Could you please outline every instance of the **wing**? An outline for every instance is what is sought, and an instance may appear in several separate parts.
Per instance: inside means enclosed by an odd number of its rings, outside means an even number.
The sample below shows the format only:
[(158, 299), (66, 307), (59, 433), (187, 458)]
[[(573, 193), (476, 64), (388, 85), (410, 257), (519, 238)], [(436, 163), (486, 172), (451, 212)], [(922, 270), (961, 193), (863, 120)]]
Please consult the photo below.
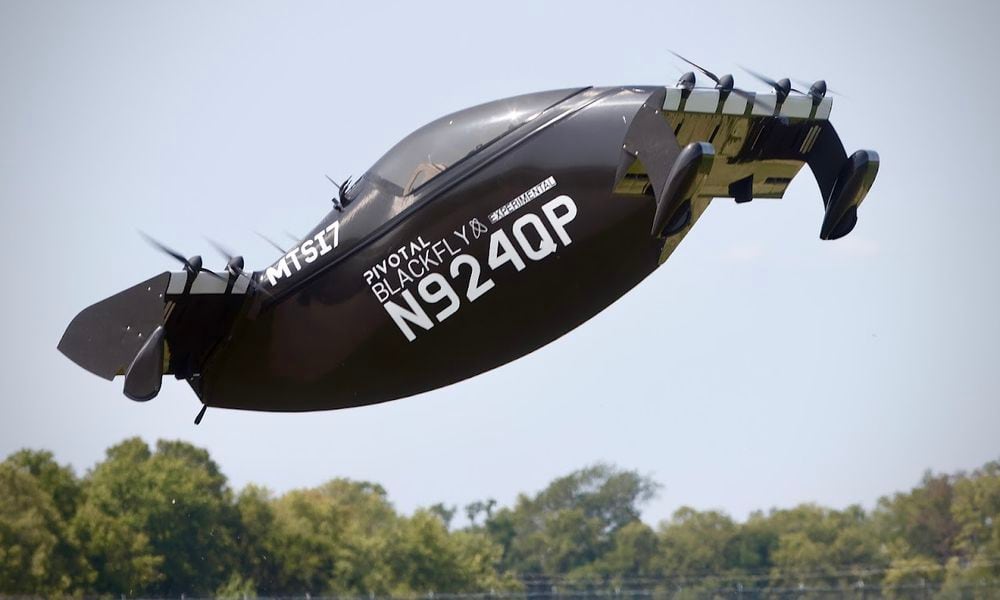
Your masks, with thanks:
[[(653, 232), (666, 238), (661, 262), (667, 258), (713, 198), (726, 197), (742, 203), (757, 198), (780, 198), (804, 164), (808, 164), (816, 177), (825, 209), (820, 238), (833, 240), (849, 233), (857, 222), (857, 208), (865, 197), (877, 173), (879, 161), (876, 152), (863, 150), (848, 157), (838, 134), (829, 120), (833, 102), (830, 97), (789, 96), (779, 104), (776, 94), (723, 94), (718, 90), (667, 88), (656, 100), (662, 99), (661, 109), (636, 120), (624, 148), (628, 157), (619, 170), (615, 191), (619, 193), (655, 193), (658, 206)], [(664, 123), (651, 125), (652, 114)], [(658, 147), (670, 147), (668, 151), (659, 150), (651, 141), (656, 138)], [(668, 145), (662, 141), (665, 136), (671, 138)]]

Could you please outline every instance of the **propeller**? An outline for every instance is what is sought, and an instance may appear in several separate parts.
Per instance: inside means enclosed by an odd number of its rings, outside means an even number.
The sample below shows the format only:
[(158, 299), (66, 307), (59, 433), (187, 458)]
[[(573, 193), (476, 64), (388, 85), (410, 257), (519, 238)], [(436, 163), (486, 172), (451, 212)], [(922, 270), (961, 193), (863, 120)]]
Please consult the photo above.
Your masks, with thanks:
[(145, 233), (140, 231), (140, 235), (150, 244), (165, 254), (182, 263), (184, 267), (184, 271), (195, 277), (202, 272), (219, 279), (224, 279), (222, 276), (210, 270), (204, 268), (201, 256), (195, 255), (188, 258)]
[(227, 260), (226, 270), (232, 278), (237, 278), (242, 275), (246, 276), (248, 280), (248, 285), (255, 290), (270, 296), (269, 292), (261, 286), (252, 273), (246, 272), (244, 258), (239, 255), (235, 255), (225, 247), (212, 239), (205, 238), (216, 250), (221, 255)]
[(729, 84), (730, 91), (732, 88), (733, 79), (731, 75), (725, 75), (721, 78), (714, 73), (706, 69), (675, 52), (671, 50), (670, 52), (675, 56), (686, 63), (694, 67), (715, 82), (717, 89), (722, 89), (724, 81)]
[(689, 71), (684, 73), (678, 80), (676, 85), (686, 93), (687, 93), (694, 89), (696, 84), (696, 77), (694, 72)]
[(216, 250), (220, 254), (227, 260), (226, 271), (232, 276), (237, 277), (244, 273), (245, 262), (243, 257), (239, 255), (234, 255), (231, 251), (212, 239), (205, 238)]
[(811, 83), (796, 79), (795, 83), (803, 87), (809, 86), (808, 92), (804, 93), (811, 97), (814, 103), (818, 103), (828, 94), (844, 97), (844, 95), (828, 87), (826, 81), (821, 79)]
[[(763, 108), (769, 109), (773, 108), (758, 100), (754, 94), (735, 87), (735, 82), (734, 77), (730, 74), (724, 74), (721, 77), (675, 52), (671, 50), (672, 54), (681, 60), (694, 67), (710, 79), (716, 83), (715, 88), (722, 94), (734, 93)], [(678, 82), (678, 86), (686, 90), (694, 89), (694, 73), (690, 72), (684, 74)], [(688, 85), (692, 86), (690, 88), (686, 87)]]
[(270, 238), (259, 232), (255, 232), (255, 234), (270, 245), (283, 254), (287, 254), (288, 251), (283, 248), (275, 242)]
[(690, 71), (686, 71), (680, 67), (676, 63), (670, 62), (671, 66), (679, 73), (682, 73), (675, 86), (678, 88), (682, 89), (685, 96), (690, 93), (690, 91), (694, 89), (696, 85), (696, 76), (694, 72)]
[(342, 183), (338, 183), (332, 179), (329, 175), (324, 175), (338, 190), (338, 195), (332, 201), (336, 210), (340, 212), (348, 205), (348, 201), (345, 194), (352, 184), (352, 177), (348, 176)]
[(755, 78), (773, 88), (777, 96), (778, 103), (782, 103), (792, 91), (804, 95), (810, 95), (792, 87), (791, 79), (785, 78), (774, 80), (764, 75), (754, 71), (741, 65), (742, 69)]

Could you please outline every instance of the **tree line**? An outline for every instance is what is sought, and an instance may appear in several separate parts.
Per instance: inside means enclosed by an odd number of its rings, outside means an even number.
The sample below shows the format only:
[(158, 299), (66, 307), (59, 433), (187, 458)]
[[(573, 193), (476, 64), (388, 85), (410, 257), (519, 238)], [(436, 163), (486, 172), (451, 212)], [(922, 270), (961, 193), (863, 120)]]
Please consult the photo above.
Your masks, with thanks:
[(331, 595), (375, 597), (478, 592), (494, 594), (594, 590), (780, 590), (806, 586), (847, 590), (865, 584), (891, 591), (927, 585), (943, 594), (990, 597), (1000, 586), (1000, 461), (991, 462), (970, 473), (928, 474), (913, 489), (880, 499), (872, 511), (855, 505), (839, 511), (811, 504), (754, 512), (742, 523), (719, 511), (682, 508), (654, 528), (640, 520), (640, 508), (658, 492), (658, 484), (637, 472), (599, 463), (558, 478), (536, 494), (521, 494), (511, 507), (488, 499), (460, 507), (438, 504), (404, 515), (394, 508), (384, 488), (375, 483), (342, 479), (278, 495), (254, 484), (235, 491), (207, 451), (181, 441), (158, 441), (154, 448), (136, 437), (109, 448), (104, 459), (80, 478), (46, 451), (21, 450), (0, 463), (0, 595), (206, 596)]

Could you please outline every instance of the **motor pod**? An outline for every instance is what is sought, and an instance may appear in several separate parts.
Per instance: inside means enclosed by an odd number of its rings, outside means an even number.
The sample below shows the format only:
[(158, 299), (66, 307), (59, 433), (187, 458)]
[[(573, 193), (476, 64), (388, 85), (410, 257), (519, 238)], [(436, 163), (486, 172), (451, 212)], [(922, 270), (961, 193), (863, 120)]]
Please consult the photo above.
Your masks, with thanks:
[(840, 238), (851, 232), (857, 223), (857, 209), (866, 196), (874, 181), (879, 167), (879, 155), (873, 150), (859, 150), (848, 159), (841, 169), (826, 205), (820, 236), (824, 240), (832, 240)]
[(698, 191), (711, 170), (716, 155), (712, 144), (704, 142), (692, 142), (682, 149), (671, 168), (661, 192), (656, 194), (657, 204), (651, 232), (653, 236), (668, 237), (677, 233), (689, 224), (691, 216), (691, 200)]
[(160, 390), (164, 366), (164, 342), (165, 330), (162, 325), (156, 327), (152, 334), (148, 336), (147, 340), (133, 360), (125, 374), (124, 393), (128, 398), (137, 401), (147, 401), (155, 397)]

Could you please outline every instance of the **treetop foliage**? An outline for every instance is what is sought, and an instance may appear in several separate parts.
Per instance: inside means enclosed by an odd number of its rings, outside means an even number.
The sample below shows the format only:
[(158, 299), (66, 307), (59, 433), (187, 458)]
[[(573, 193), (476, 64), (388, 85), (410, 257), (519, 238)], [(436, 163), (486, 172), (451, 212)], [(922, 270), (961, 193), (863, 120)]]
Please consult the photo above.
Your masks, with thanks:
[(413, 596), (431, 593), (502, 592), (603, 587), (682, 590), (715, 589), (728, 586), (760, 590), (793, 588), (808, 583), (846, 590), (862, 581), (890, 590), (931, 583), (945, 595), (972, 585), (1000, 585), (1000, 462), (990, 462), (972, 473), (928, 474), (913, 489), (880, 499), (871, 512), (855, 505), (840, 511), (809, 504), (754, 513), (742, 523), (721, 512), (683, 507), (654, 528), (640, 520), (641, 507), (659, 491), (659, 485), (644, 475), (607, 464), (592, 465), (558, 478), (536, 494), (521, 494), (510, 507), (489, 498), (460, 507), (437, 504), (405, 516), (394, 508), (385, 489), (377, 483), (339, 479), (278, 495), (254, 484), (235, 492), (207, 451), (182, 441), (158, 441), (154, 448), (134, 437), (107, 449), (106, 458), (80, 478), (46, 451), (20, 450), (0, 464), (0, 595), (226, 596), (330, 594), (356, 596)]

